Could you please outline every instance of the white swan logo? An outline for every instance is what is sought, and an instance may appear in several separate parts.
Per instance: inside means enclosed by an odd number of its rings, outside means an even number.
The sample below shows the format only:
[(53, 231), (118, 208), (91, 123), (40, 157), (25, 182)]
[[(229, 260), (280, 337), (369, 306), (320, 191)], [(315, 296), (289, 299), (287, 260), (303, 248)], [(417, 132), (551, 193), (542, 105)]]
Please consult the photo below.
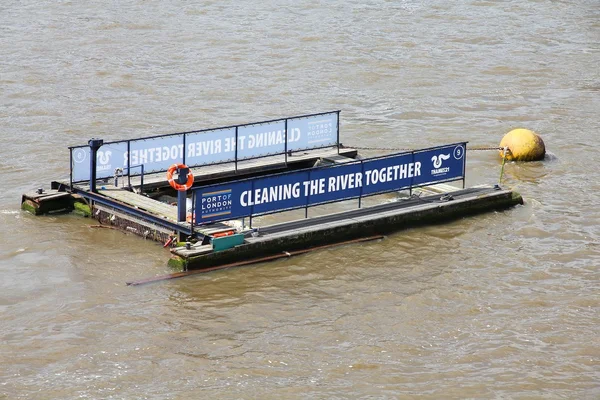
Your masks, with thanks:
[(430, 159), (433, 163), (434, 168), (436, 169), (440, 168), (444, 160), (448, 160), (450, 158), (450, 154), (441, 154), (438, 156), (434, 156)]
[(110, 163), (110, 158), (112, 154), (112, 153), (109, 149), (108, 151), (102, 152), (103, 151), (98, 151), (97, 156), (98, 161), (102, 164), (105, 165)]

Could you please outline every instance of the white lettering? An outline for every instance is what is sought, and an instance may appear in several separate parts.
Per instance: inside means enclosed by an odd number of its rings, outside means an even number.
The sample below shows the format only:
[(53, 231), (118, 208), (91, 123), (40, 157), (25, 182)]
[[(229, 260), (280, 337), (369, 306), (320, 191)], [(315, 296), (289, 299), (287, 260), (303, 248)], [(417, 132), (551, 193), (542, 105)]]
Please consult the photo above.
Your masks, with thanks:
[[(397, 165), (385, 167), (378, 170), (371, 170), (365, 171), (366, 181), (366, 185), (391, 182), (401, 179), (416, 177), (421, 175), (421, 163), (419, 162)], [(362, 186), (362, 174), (357, 174), (355, 178), (358, 182), (353, 185), (350, 180), (346, 186), (350, 188)], [(341, 191), (345, 187), (342, 181)], [(339, 182), (334, 186), (339, 189)], [(334, 183), (330, 183), (331, 186)]]
[[(297, 182), (293, 184), (287, 184), (255, 189), (254, 191), (245, 191), (240, 194), (240, 204), (244, 207), (286, 200), (293, 198), (300, 198), (300, 183)], [(324, 185), (324, 178), (323, 180), (323, 187)]]

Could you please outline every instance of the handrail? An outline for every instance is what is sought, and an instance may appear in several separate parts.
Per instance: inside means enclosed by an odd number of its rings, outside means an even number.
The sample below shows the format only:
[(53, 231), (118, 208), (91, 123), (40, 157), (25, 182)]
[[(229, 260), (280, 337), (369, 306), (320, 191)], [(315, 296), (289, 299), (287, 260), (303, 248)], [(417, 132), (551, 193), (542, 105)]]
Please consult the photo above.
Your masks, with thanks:
[(136, 165), (130, 166), (127, 168), (128, 185), (128, 189), (132, 190), (130, 169), (138, 168), (138, 166), (141, 170), (140, 177), (140, 193), (143, 193), (144, 179), (144, 164), (140, 164)]
[[(302, 119), (336, 114), (336, 124), (332, 129), (336, 129), (336, 137), (328, 137), (322, 141), (306, 139), (306, 143), (302, 142), (301, 147), (297, 147), (292, 151), (314, 150), (336, 146), (339, 154), (340, 146), (339, 118), (341, 110), (301, 115), (292, 117), (214, 128), (151, 136), (140, 138), (109, 142), (104, 142), (103, 148), (106, 153), (112, 152), (113, 159), (117, 159), (124, 155), (126, 165), (112, 165), (112, 167), (128, 168), (128, 176), (131, 176), (129, 162), (137, 160), (137, 156), (132, 156), (132, 152), (143, 151), (145, 158), (147, 150), (150, 155), (155, 148), (150, 147), (144, 148), (140, 143), (155, 139), (172, 138), (173, 143), (156, 143), (157, 149), (162, 146), (178, 148), (178, 157), (172, 155), (168, 158), (176, 162), (185, 164), (192, 168), (204, 165), (214, 165), (234, 163), (236, 172), (240, 161), (258, 159), (271, 156), (284, 155), (287, 166), (287, 159), (291, 152), (288, 140), (294, 140), (289, 136), (288, 127), (288, 122), (294, 122)], [(281, 143), (270, 144), (262, 151), (251, 147), (243, 148), (244, 144), (240, 128), (259, 126), (274, 123), (280, 123), (284, 125), (285, 136), (282, 148), (277, 148)], [(200, 155), (191, 156), (196, 160), (186, 160), (188, 149), (188, 135), (205, 133), (209, 136), (203, 139), (197, 136), (198, 140), (223, 140), (231, 146), (229, 150), (210, 153), (212, 161), (200, 161)], [(80, 162), (75, 159), (85, 159), (86, 145), (68, 147), (70, 152), (71, 169), (70, 173), (72, 182), (81, 182), (87, 180), (85, 169), (74, 169)], [(168, 168), (164, 166), (167, 158), (141, 163), (148, 164), (145, 169), (149, 173), (155, 173), (165, 172)], [(219, 137), (221, 130), (230, 130)], [(132, 148), (134, 143), (143, 150)], [(255, 134), (251, 131), (244, 134), (251, 136)], [(307, 123), (314, 124), (316, 120)], [(270, 149), (274, 153), (267, 153)]]
[[(225, 126), (221, 127), (209, 128), (197, 130), (188, 131), (166, 134), (157, 135), (140, 138), (123, 140), (110, 142), (104, 142), (104, 146), (105, 145), (124, 142), (128, 141), (132, 141), (158, 138), (186, 134), (207, 132), (209, 131), (231, 129), (231, 128), (251, 126), (264, 124), (292, 119), (307, 118), (315, 116), (330, 114), (335, 113), (339, 114), (341, 110), (332, 111), (301, 115), (284, 118), (275, 119), (249, 123)], [(87, 145), (80, 145), (76, 146), (69, 146), (68, 149), (84, 148), (89, 146)]]
[[(361, 207), (362, 199), (371, 196), (403, 190), (409, 190), (410, 196), (415, 188), (446, 182), (461, 181), (464, 189), (466, 177), (466, 147), (468, 142), (459, 142), (430, 148), (407, 151), (394, 154), (352, 161), (339, 165), (311, 168), (290, 172), (283, 172), (264, 176), (242, 179), (223, 184), (208, 185), (192, 189), (192, 216), (195, 226), (204, 225), (196, 222), (201, 219), (196, 213), (197, 196), (206, 193), (220, 193), (233, 190), (226, 186), (241, 185), (248, 185), (248, 192), (255, 193), (255, 183), (257, 179), (268, 179), (276, 182), (279, 176), (282, 182), (286, 180), (286, 176), (299, 175), (303, 173), (308, 173), (308, 179), (312, 181), (311, 176), (323, 169), (345, 169), (349, 167), (360, 165), (360, 175), (365, 177), (365, 164), (382, 160), (407, 156), (411, 156), (412, 164), (414, 164), (418, 154), (444, 149), (453, 148), (461, 152), (455, 156), (455, 160), (460, 162), (461, 168), (455, 171), (461, 175), (450, 175), (446, 177), (436, 177), (433, 171), (427, 176), (427, 180), (415, 183), (416, 175), (409, 175), (410, 180), (408, 184), (404, 184), (388, 189), (384, 187), (380, 190), (364, 193), (365, 186), (361, 184), (359, 194), (341, 196), (334, 199), (312, 203), (309, 201), (311, 194), (306, 195), (307, 200), (305, 204), (285, 206), (281, 208), (260, 212), (254, 212), (254, 205), (250, 204), (250, 211), (245, 215), (227, 217), (226, 213), (215, 219), (210, 219), (207, 224), (225, 220), (249, 217), (251, 227), (253, 217), (261, 215), (268, 215), (298, 209), (305, 208), (305, 217), (308, 217), (308, 208), (313, 206), (334, 203), (358, 198), (358, 207)], [(292, 179), (307, 179), (295, 177)]]

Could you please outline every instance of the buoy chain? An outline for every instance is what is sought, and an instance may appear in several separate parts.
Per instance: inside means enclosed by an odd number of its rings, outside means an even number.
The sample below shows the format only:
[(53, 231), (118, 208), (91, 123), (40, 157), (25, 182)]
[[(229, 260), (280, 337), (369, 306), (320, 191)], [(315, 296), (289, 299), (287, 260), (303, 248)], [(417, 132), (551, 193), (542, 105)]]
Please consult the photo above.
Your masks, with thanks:
[(358, 150), (367, 150), (386, 151), (411, 151), (416, 149), (408, 148), (393, 148), (373, 147), (365, 147), (353, 146), (349, 146), (352, 148)]
[(503, 150), (503, 148), (501, 147), (473, 147), (471, 148), (467, 148), (467, 150), (472, 150), (479, 151), (477, 150), (486, 151), (494, 151)]

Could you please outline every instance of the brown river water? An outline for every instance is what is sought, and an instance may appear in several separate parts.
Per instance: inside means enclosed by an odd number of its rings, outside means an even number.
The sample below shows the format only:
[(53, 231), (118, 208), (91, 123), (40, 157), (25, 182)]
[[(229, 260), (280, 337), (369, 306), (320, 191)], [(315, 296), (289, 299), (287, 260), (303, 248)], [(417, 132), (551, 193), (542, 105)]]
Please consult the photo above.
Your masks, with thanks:
[[(480, 0), (216, 1), (61, 1), (2, 0), (0, 10), (0, 399), (600, 399), (600, 156), (597, 149), (600, 126), (600, 3), (596, 0)], [(341, 141), (348, 146), (404, 148), (429, 146), (467, 140), (470, 146), (496, 146), (506, 132), (520, 126), (540, 132), (551, 155), (545, 162), (506, 164), (503, 183), (524, 195), (526, 205), (437, 226), (406, 230), (377, 241), (329, 249), (285, 260), (137, 287), (127, 287), (124, 282), (167, 273), (168, 252), (158, 244), (116, 231), (92, 229), (94, 221), (71, 215), (35, 217), (20, 211), (20, 195), (68, 176), (68, 146), (84, 144), (92, 137), (116, 140), (341, 109)], [(498, 183), (501, 161), (495, 152), (470, 151), (467, 162), (467, 185)]]

